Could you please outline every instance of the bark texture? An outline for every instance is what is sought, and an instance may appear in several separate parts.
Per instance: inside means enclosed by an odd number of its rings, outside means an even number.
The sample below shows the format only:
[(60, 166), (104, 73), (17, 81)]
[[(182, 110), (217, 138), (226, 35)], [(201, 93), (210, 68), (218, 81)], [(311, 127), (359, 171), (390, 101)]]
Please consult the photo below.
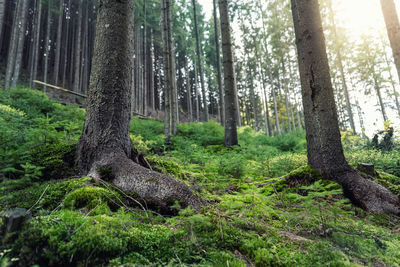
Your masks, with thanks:
[(197, 7), (196, 0), (192, 0), (194, 16), (195, 35), (196, 39), (196, 51), (198, 63), (198, 70), (199, 72), (201, 85), (204, 110), (203, 109), (204, 115), (204, 120), (207, 121), (209, 120), (208, 108), (206, 94), (204, 77), (203, 68), (202, 56), (200, 44), (199, 33), (198, 27), (197, 12)]
[(222, 77), (220, 49), (219, 32), (217, 13), (217, 9), (216, 0), (213, 0), (213, 8), (214, 22), (214, 26), (216, 50), (217, 74), (218, 87), (219, 95), (219, 108), (220, 120), (223, 127), (225, 123), (225, 105), (224, 94), (222, 84)]
[(342, 185), (345, 195), (351, 199), (354, 203), (367, 210), (374, 213), (400, 213), (399, 199), (387, 189), (373, 182), (364, 178), (355, 170), (348, 165), (343, 153), (333, 92), (320, 14), (318, 0), (292, 0), (292, 10), (295, 30), (302, 90), (307, 144), (308, 161), (311, 166), (329, 179), (335, 180)]
[(400, 81), (400, 25), (398, 16), (396, 11), (396, 7), (393, 0), (380, 0), (383, 13), (386, 25), (388, 35), (390, 42), (397, 71), (399, 79)]
[(228, 0), (220, 0), (219, 5), (221, 28), (222, 45), (223, 57), (224, 75), (225, 97), (225, 145), (229, 147), (233, 146), (238, 144), (237, 129), (238, 122), (237, 113), (238, 113), (237, 106), (238, 100), (236, 80), (232, 43), (230, 23), (229, 19), (228, 4)]
[(167, 176), (154, 172), (135, 163), (130, 159), (132, 155), (132, 147), (129, 135), (129, 125), (131, 117), (131, 95), (132, 91), (131, 82), (131, 70), (133, 55), (133, 28), (134, 0), (99, 0), (96, 30), (96, 35), (86, 114), (85, 126), (78, 145), (78, 154), (77, 167), (81, 174), (87, 174), (95, 178), (103, 178), (102, 170), (107, 169), (112, 172), (112, 182), (121, 189), (136, 194), (142, 200), (166, 209), (176, 200), (180, 201), (184, 206), (191, 205), (195, 208), (199, 208), (199, 202), (186, 185)]

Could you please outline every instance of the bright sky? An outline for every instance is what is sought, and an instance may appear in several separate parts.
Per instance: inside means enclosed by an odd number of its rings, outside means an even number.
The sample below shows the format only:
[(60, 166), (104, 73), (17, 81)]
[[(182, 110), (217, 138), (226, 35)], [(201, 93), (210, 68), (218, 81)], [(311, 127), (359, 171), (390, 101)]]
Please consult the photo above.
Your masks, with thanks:
[[(350, 35), (356, 40), (360, 37), (362, 33), (366, 32), (378, 34), (382, 32), (386, 33), (385, 26), (379, 0), (332, 0), (334, 9), (338, 12), (337, 16), (341, 23), (343, 22)], [(383, 128), (383, 121), (382, 116), (377, 105), (377, 97), (373, 94), (369, 96), (365, 96), (364, 94), (356, 91), (362, 91), (360, 90), (353, 90), (351, 98), (351, 101), (354, 105), (356, 98), (360, 103), (362, 107), (366, 133), (370, 138), (376, 131)], [(212, 16), (213, 0), (198, 0), (203, 7), (207, 19)], [(387, 108), (388, 116), (394, 124), (395, 128), (399, 131), (400, 125), (400, 119), (395, 111), (391, 108)], [(387, 103), (394, 107), (394, 98), (387, 98)], [(400, 14), (400, 6), (398, 1), (395, 1), (399, 16)], [(355, 116), (355, 120), (358, 126), (358, 117), (354, 109)], [(397, 79), (395, 69), (393, 69), (392, 74)], [(400, 92), (400, 86), (397, 86), (397, 92)], [(278, 1), (288, 1), (286, 0), (275, 0)], [(360, 131), (359, 126), (357, 131)], [(240, 38), (236, 38), (235, 39), (240, 40)], [(266, 2), (268, 0), (262, 0)]]

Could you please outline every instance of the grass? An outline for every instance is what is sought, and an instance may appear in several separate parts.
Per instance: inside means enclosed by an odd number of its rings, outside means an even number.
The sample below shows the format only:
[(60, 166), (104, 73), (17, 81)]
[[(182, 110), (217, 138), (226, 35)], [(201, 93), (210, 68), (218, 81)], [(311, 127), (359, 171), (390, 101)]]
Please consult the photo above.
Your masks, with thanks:
[[(0, 134), (7, 142), (0, 144), (0, 155), (3, 160), (0, 165), (0, 210), (4, 211), (17, 207), (31, 209), (32, 219), (24, 223), (23, 228), (18, 233), (0, 233), (0, 262), (2, 266), (13, 261), (20, 265), (59, 266), (144, 266), (245, 266), (250, 263), (259, 266), (400, 266), (400, 221), (398, 217), (387, 215), (371, 215), (352, 205), (343, 196), (341, 187), (334, 182), (323, 180), (307, 164), (304, 131), (269, 138), (246, 127), (239, 129), (239, 146), (231, 148), (223, 147), (223, 128), (215, 122), (180, 124), (178, 135), (173, 137), (169, 146), (164, 145), (163, 125), (161, 121), (132, 119), (131, 138), (136, 149), (145, 155), (154, 169), (184, 181), (208, 201), (199, 214), (189, 208), (180, 210), (177, 216), (160, 215), (153, 211), (130, 205), (134, 196), (126, 196), (107, 183), (99, 183), (89, 178), (72, 178), (70, 170), (74, 157), (71, 151), (79, 138), (84, 112), (77, 107), (66, 107), (52, 103), (43, 94), (25, 89), (16, 89), (0, 97)], [(377, 181), (395, 191), (399, 189), (400, 182), (399, 169), (400, 154), (398, 150), (385, 152), (367, 147), (363, 139), (344, 135), (345, 152), (349, 162), (355, 166), (362, 162), (374, 163), (380, 175)], [(4, 222), (0, 219), (0, 228), (4, 228)]]

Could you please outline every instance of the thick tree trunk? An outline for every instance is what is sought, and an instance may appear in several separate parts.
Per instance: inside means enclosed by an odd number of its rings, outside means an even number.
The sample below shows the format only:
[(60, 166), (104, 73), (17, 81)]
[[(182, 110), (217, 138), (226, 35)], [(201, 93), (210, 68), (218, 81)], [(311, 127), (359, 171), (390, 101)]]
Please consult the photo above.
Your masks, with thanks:
[(222, 83), (222, 77), (221, 62), (219, 36), (219, 31), (217, 13), (217, 9), (216, 0), (213, 0), (214, 27), (215, 35), (216, 53), (217, 59), (216, 57), (217, 65), (217, 79), (218, 83), (219, 99), (219, 112), (221, 124), (223, 127), (225, 123), (225, 104), (223, 88)]
[(308, 163), (316, 170), (326, 177), (338, 182), (342, 185), (345, 195), (351, 199), (354, 203), (371, 212), (378, 213), (390, 212), (395, 214), (400, 212), (399, 198), (387, 189), (371, 181), (360, 176), (358, 172), (349, 166), (344, 156), (338, 124), (336, 109), (331, 81), (327, 55), (319, 8), (318, 0), (292, 0), (292, 12), (294, 21), (300, 73), (306, 130)]
[(229, 147), (231, 146), (238, 145), (237, 128), (238, 100), (235, 70), (233, 52), (231, 32), (229, 16), (228, 5), (228, 0), (219, 0), (219, 6), (221, 27), (222, 39), (223, 62), (224, 68), (224, 75), (225, 97), (225, 146)]
[(195, 32), (196, 42), (196, 50), (198, 65), (198, 69), (200, 77), (201, 86), (202, 92), (203, 104), (204, 120), (207, 121), (209, 120), (208, 107), (206, 95), (205, 84), (204, 78), (202, 57), (200, 43), (199, 32), (198, 28), (197, 11), (197, 7), (196, 0), (192, 0), (194, 17)]
[(400, 26), (399, 19), (397, 14), (396, 7), (393, 0), (380, 0), (383, 13), (386, 25), (387, 31), (391, 46), (393, 54), (394, 60), (397, 70), (399, 81), (400, 79)]
[[(191, 205), (195, 208), (199, 208), (199, 202), (186, 185), (171, 178), (145, 168), (133, 162), (130, 158), (132, 154), (132, 146), (129, 134), (129, 126), (131, 117), (130, 108), (132, 55), (134, 1), (128, 0), (100, 0), (98, 10), (95, 45), (93, 59), (91, 78), (88, 95), (88, 100), (84, 130), (78, 145), (78, 151), (77, 168), (83, 175), (87, 174), (96, 179), (110, 178), (114, 184), (123, 190), (138, 195), (138, 201), (151, 205), (156, 205), (166, 210), (176, 200), (185, 206)], [(104, 170), (111, 171), (112, 175), (104, 176)]]
[(19, 26), (18, 40), (16, 52), (16, 56), (14, 69), (11, 87), (16, 87), (18, 82), (22, 63), (23, 50), (25, 42), (25, 38), (26, 34), (25, 35), (27, 21), (27, 17), (29, 2), (28, 0), (23, 0), (22, 9), (20, 15), (21, 16), (18, 20)]

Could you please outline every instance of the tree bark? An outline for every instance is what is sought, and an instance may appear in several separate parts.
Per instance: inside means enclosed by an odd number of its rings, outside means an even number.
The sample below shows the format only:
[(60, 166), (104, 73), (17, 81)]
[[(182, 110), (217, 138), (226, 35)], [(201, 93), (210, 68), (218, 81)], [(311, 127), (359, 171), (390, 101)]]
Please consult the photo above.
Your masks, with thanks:
[(22, 1), (24, 0), (20, 0), (16, 3), (16, 7), (14, 12), (11, 36), (10, 43), (7, 56), (7, 63), (5, 81), (5, 88), (4, 86), (5, 91), (7, 91), (11, 85), (12, 79), (15, 63), (17, 46), (18, 38), (18, 21), (20, 12), (22, 8)]
[(400, 26), (399, 19), (397, 14), (396, 7), (393, 0), (380, 0), (385, 22), (388, 35), (390, 42), (397, 71), (399, 80), (400, 82)]
[[(47, 19), (46, 30), (45, 47), (44, 52), (45, 50), (45, 63), (43, 77), (44, 77), (43, 80), (46, 84), (47, 83), (48, 69), (50, 58), (50, 54), (51, 48), (50, 39), (51, 19), (51, 2), (53, 1), (48, 1), (47, 4)], [(46, 86), (43, 87), (44, 92), (46, 92)]]
[(78, 92), (80, 92), (80, 86), (79, 88), (80, 83), (80, 79), (81, 55), (81, 38), (83, 10), (83, 0), (79, 0), (78, 20), (76, 28), (75, 45), (74, 56), (75, 54), (74, 65), (74, 76), (73, 91)]
[(396, 214), (400, 213), (400, 205), (398, 197), (387, 189), (363, 177), (346, 162), (343, 152), (333, 92), (323, 30), (321, 21), (318, 0), (291, 0), (293, 18), (294, 22), (303, 100), (307, 143), (307, 153), (308, 161), (312, 168), (318, 171), (325, 177), (336, 181), (341, 184), (345, 195), (351, 199), (354, 203), (367, 210), (374, 213), (383, 213), (388, 212)]
[(207, 121), (209, 120), (208, 107), (206, 95), (205, 85), (203, 69), (202, 55), (201, 51), (199, 33), (198, 26), (197, 11), (197, 7), (196, 0), (192, 0), (194, 16), (195, 33), (196, 39), (196, 51), (198, 63), (198, 70), (199, 72), (201, 85), (203, 102), (204, 110), (203, 109), (204, 115), (204, 120)]
[(4, 20), (5, 8), (6, 4), (6, 0), (0, 0), (0, 51), (1, 51), (3, 40), (3, 36)]
[(63, 4), (64, 0), (59, 0), (59, 11), (57, 32), (56, 49), (55, 59), (54, 68), (53, 80), (55, 85), (58, 85), (59, 73), (59, 69), (61, 53), (61, 46), (62, 30), (62, 26), (64, 14)]
[(23, 0), (21, 14), (20, 12), (20, 17), (18, 20), (19, 27), (18, 36), (18, 40), (16, 52), (15, 66), (14, 67), (13, 76), (11, 85), (12, 87), (16, 87), (18, 82), (22, 63), (23, 50), (25, 41), (25, 38), (26, 34), (25, 34), (27, 22), (28, 4), (29, 0)]
[(229, 147), (231, 146), (238, 145), (237, 128), (238, 123), (237, 120), (237, 116), (238, 112), (237, 107), (238, 100), (235, 70), (233, 52), (231, 32), (229, 16), (228, 5), (228, 0), (220, 0), (219, 3), (220, 18), (222, 38), (223, 63), (224, 67), (224, 75), (225, 97), (225, 146)]
[(216, 0), (213, 0), (213, 8), (214, 20), (215, 42), (216, 48), (217, 76), (218, 85), (219, 97), (219, 110), (221, 125), (224, 126), (225, 122), (225, 104), (223, 88), (222, 83), (222, 77), (221, 62), (219, 36), (219, 31), (217, 13), (217, 9)]
[[(88, 95), (88, 100), (84, 130), (78, 145), (78, 152), (77, 167), (81, 174), (87, 174), (96, 179), (110, 178), (114, 184), (122, 190), (139, 195), (137, 200), (148, 205), (156, 205), (167, 211), (175, 199), (185, 206), (191, 205), (198, 210), (200, 202), (186, 185), (172, 178), (147, 169), (135, 163), (130, 159), (132, 155), (132, 146), (129, 134), (131, 114), (130, 110), (131, 82), (131, 70), (133, 54), (133, 28), (134, 0), (99, 0), (96, 33), (91, 78)], [(111, 171), (112, 175), (104, 177), (102, 170)]]
[[(31, 81), (35, 80), (37, 79), (37, 71), (39, 63), (40, 40), (41, 26), (40, 28), (41, 23), (42, 11), (42, 4), (41, 0), (38, 0), (38, 13), (37, 18), (35, 24), (36, 24), (36, 28), (34, 40), (34, 52), (33, 57), (34, 55), (33, 66), (33, 71)], [(32, 81), (30, 87), (33, 87)]]

